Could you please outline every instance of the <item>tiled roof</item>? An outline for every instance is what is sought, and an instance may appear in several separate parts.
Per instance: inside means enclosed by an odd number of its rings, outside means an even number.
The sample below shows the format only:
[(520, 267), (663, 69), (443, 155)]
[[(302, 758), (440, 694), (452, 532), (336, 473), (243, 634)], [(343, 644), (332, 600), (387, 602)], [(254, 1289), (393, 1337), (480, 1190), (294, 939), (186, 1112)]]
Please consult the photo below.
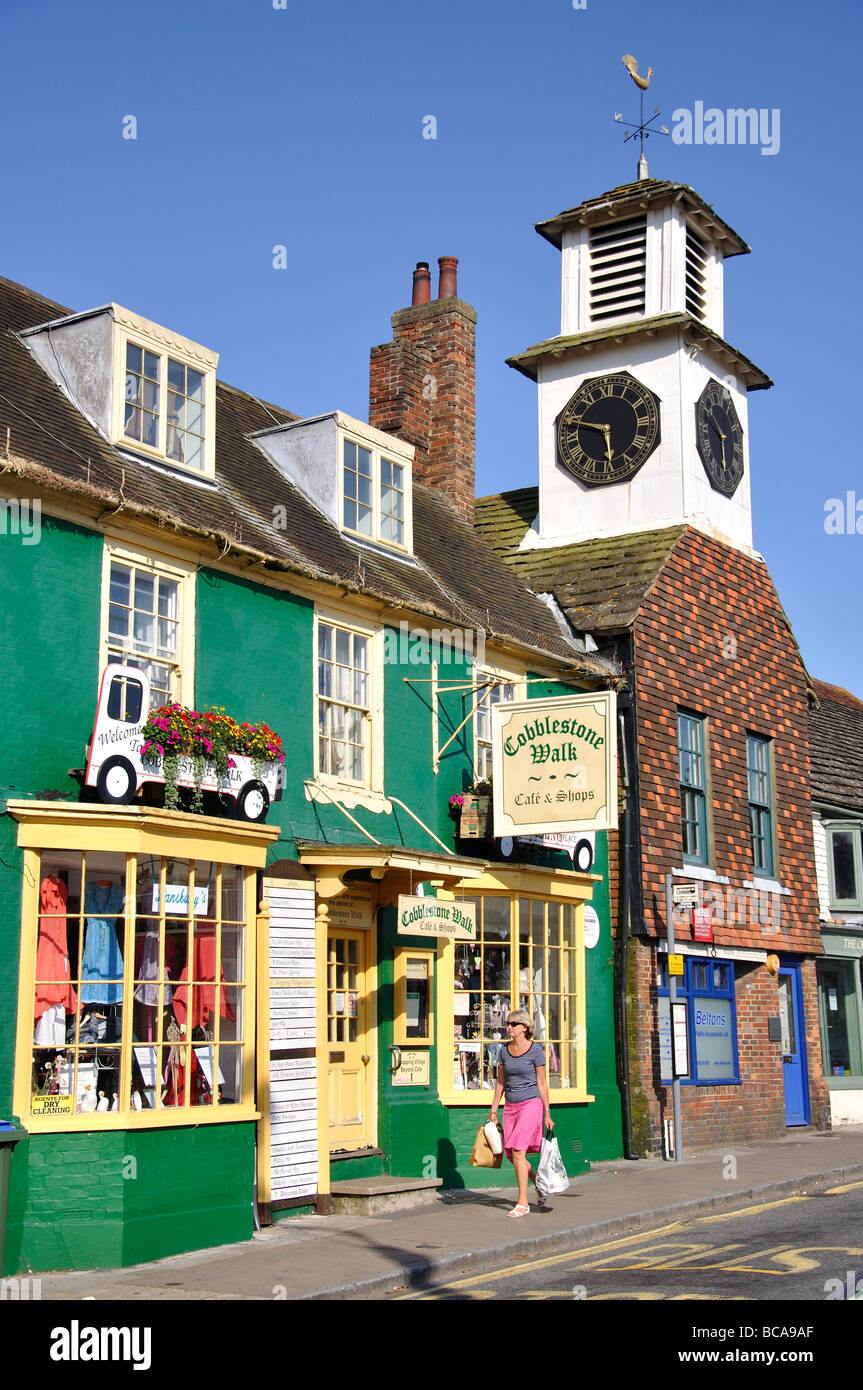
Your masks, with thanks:
[(561, 246), (563, 232), (566, 227), (575, 224), (601, 222), (627, 215), (632, 215), (654, 205), (671, 201), (680, 201), (693, 220), (699, 224), (707, 235), (721, 244), (725, 256), (748, 253), (751, 249), (728, 224), (690, 186), (670, 181), (649, 178), (620, 186), (536, 224), (536, 230), (554, 245)]
[(633, 623), (647, 594), (654, 585), (673, 548), (686, 529), (683, 525), (652, 531), (586, 541), (577, 544), (519, 550), (519, 545), (538, 513), (538, 490), (534, 488), (478, 499), (476, 513), (477, 530), (536, 593), (552, 591), (576, 631), (609, 632), (622, 630)]
[(812, 683), (820, 705), (810, 709), (809, 723), (812, 800), (825, 802), (835, 807), (863, 813), (863, 701), (843, 689), (816, 680)]
[[(6, 453), (6, 426), (10, 432), (4, 471), (32, 477), (47, 488), (75, 494), (109, 514), (152, 519), (174, 532), (211, 539), (224, 552), (249, 560), (249, 579), (263, 578), (267, 569), (285, 570), (327, 582), (454, 625), (484, 629), (487, 634), (566, 659), (577, 673), (605, 676), (612, 672), (600, 657), (575, 650), (562, 637), (553, 616), (484, 540), (429, 488), (414, 482), (414, 563), (347, 539), (249, 440), (249, 433), (301, 417), (224, 383), (217, 381), (216, 480), (210, 487), (116, 451), (84, 417), (34, 359), (15, 334), (70, 312), (32, 291), (0, 278), (0, 455)], [(276, 507), (287, 509), (287, 529), (273, 526)]]

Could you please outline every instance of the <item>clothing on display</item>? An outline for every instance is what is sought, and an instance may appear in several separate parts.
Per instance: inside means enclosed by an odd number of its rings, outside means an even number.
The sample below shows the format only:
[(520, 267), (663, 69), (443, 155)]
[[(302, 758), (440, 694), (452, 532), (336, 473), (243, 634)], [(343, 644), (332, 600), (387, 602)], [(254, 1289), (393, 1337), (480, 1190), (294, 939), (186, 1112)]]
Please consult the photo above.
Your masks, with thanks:
[[(193, 977), (191, 1006), (188, 1002), (188, 966), (184, 966), (179, 978), (180, 982), (174, 991), (172, 1005), (175, 1016), (180, 1025), (188, 1024), (190, 1028), (207, 1028), (216, 1005), (215, 994), (216, 934), (214, 924), (199, 924), (195, 926), (192, 956)], [(235, 1016), (226, 988), (223, 984), (219, 991), (219, 1012), (222, 1017), (234, 1022)], [(224, 971), (220, 968), (220, 979), (224, 981)]]
[[(157, 925), (150, 925), (142, 938), (136, 938), (136, 949), (135, 978), (140, 981), (154, 981), (158, 980), (160, 933)], [(159, 986), (154, 983), (139, 983), (134, 990), (134, 999), (139, 1003), (151, 1008), (157, 1007), (159, 1000)]]
[(84, 903), (86, 922), (84, 950), (81, 968), (81, 1003), (119, 1003), (123, 997), (123, 959), (117, 935), (117, 927), (123, 928), (123, 922), (115, 917), (123, 910), (125, 894), (121, 884), (112, 882), (92, 882), (86, 885)]
[(67, 908), (68, 892), (67, 885), (51, 874), (42, 879), (40, 890), (41, 909), (37, 950), (34, 1019), (38, 1022), (47, 1011), (51, 1009), (53, 1017), (45, 1028), (51, 1031), (57, 1024), (56, 1006), (61, 1006), (64, 1012), (74, 1012), (77, 1006), (76, 993), (71, 983), (67, 936)]

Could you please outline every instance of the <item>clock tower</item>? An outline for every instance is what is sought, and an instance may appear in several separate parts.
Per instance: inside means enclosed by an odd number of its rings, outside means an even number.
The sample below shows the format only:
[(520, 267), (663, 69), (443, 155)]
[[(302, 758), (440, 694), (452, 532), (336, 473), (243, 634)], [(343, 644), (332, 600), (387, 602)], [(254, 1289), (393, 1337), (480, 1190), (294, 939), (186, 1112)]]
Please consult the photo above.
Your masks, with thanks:
[(752, 552), (747, 405), (748, 391), (772, 386), (771, 379), (724, 338), (723, 291), (725, 261), (751, 249), (694, 191), (685, 185), (646, 177), (581, 204), (537, 225), (537, 231), (562, 252), (561, 332), (508, 360), (510, 364), (537, 383), (539, 418), (539, 514), (520, 548), (566, 544), (686, 523), (745, 552)]

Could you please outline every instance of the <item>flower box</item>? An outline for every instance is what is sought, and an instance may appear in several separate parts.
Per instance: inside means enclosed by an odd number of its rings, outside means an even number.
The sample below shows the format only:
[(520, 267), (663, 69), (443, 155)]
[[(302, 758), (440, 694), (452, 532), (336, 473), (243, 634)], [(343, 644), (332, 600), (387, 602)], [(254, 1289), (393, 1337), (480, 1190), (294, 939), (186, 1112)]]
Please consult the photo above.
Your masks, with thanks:
[(464, 839), (486, 839), (491, 837), (491, 798), (486, 795), (472, 795), (468, 794), (462, 802), (459, 823), (459, 836)]
[(221, 710), (201, 714), (174, 704), (149, 713), (150, 683), (146, 671), (112, 662), (104, 671), (85, 777), (85, 786), (94, 787), (103, 803), (128, 805), (145, 783), (160, 783), (166, 786), (166, 805), (176, 805), (177, 787), (192, 791), (199, 800), (203, 792), (217, 793), (233, 802), (238, 819), (256, 822), (264, 821), (272, 801), (281, 799), (284, 782), (284, 755), (279, 737), (265, 725), (239, 725)]

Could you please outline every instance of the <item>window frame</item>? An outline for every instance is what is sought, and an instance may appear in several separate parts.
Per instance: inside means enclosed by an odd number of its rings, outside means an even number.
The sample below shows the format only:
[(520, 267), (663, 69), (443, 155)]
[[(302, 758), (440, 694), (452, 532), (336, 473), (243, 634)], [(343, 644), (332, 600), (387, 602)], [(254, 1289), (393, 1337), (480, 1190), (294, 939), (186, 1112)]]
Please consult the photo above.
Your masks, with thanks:
[[(575, 1058), (574, 1084), (568, 1087), (549, 1087), (552, 1104), (583, 1104), (595, 1099), (587, 1090), (588, 1049), (587, 1044), (587, 965), (584, 941), (584, 908), (586, 900), (574, 885), (555, 884), (556, 892), (550, 892), (548, 884), (532, 883), (517, 871), (511, 876), (498, 869), (486, 884), (476, 880), (465, 881), (457, 890), (467, 899), (504, 898), (509, 900), (510, 916), (509, 950), (519, 960), (519, 903), (528, 900), (539, 901), (550, 906), (572, 908), (574, 915), (573, 943), (569, 948), (574, 954), (576, 987), (574, 992), (562, 991), (574, 1000), (568, 1024)], [(458, 1091), (453, 1084), (453, 1028), (455, 1017), (455, 966), (457, 946), (465, 944), (442, 938), (438, 944), (437, 1031), (437, 1072), (438, 1092), (442, 1104), (455, 1107), (488, 1106), (494, 1089), (485, 1087)], [(547, 1078), (549, 1074), (549, 1050), (558, 1040), (537, 1039), (546, 1050)], [(543, 998), (550, 993), (546, 987)]]
[[(848, 912), (863, 911), (863, 820), (847, 819), (840, 820), (832, 819), (825, 822), (830, 908), (835, 911)], [(853, 899), (842, 899), (838, 897), (836, 888), (833, 841), (835, 833), (851, 833), (855, 884), (858, 891)]]
[[(680, 793), (693, 796), (696, 815), (695, 821), (685, 820), (682, 803), (680, 809), (681, 843), (683, 863), (709, 867), (711, 862), (711, 843), (709, 809), (709, 743), (707, 718), (691, 710), (678, 708), (677, 720), (678, 781)], [(683, 780), (683, 755), (690, 757), (696, 756), (700, 758), (702, 769), (702, 780), (699, 784)], [(685, 847), (684, 827), (688, 824), (695, 824), (703, 843), (700, 853), (688, 853)], [(692, 727), (699, 731), (700, 747), (696, 749), (684, 748), (682, 738), (683, 720), (689, 721)]]
[[(476, 688), (472, 695), (474, 702), (472, 760), (473, 772), (475, 781), (492, 780), (492, 759), (491, 712), (494, 704), (502, 703), (504, 699), (492, 700), (495, 689), (502, 692), (511, 685), (513, 693), (510, 699), (516, 701), (525, 699), (527, 694), (526, 671), (508, 668), (489, 662), (475, 663), (473, 671), (473, 683)], [(483, 703), (487, 712), (489, 728), (489, 738), (480, 739), (480, 707)], [(480, 771), (480, 748), (488, 751), (488, 771)], [(487, 689), (480, 695), (478, 686), (487, 679), (493, 679), (497, 684)]]
[[(405, 1049), (430, 1047), (434, 1044), (435, 1022), (435, 965), (436, 953), (433, 948), (413, 948), (401, 946), (394, 950), (393, 974), (394, 996), (393, 1042), (397, 1046)], [(428, 998), (427, 1013), (428, 1026), (425, 1035), (410, 1035), (408, 1030), (407, 1009), (408, 960), (421, 960), (425, 962), (427, 971)]]
[[(114, 316), (114, 381), (112, 419), (112, 442), (118, 447), (159, 462), (192, 478), (215, 479), (216, 374), (218, 354), (115, 305)], [(168, 396), (168, 361), (169, 357), (183, 367), (200, 373), (204, 379), (202, 464), (198, 467), (170, 457), (167, 451), (169, 424), (167, 408)], [(158, 428), (158, 446), (127, 436), (125, 432), (127, 350), (128, 344), (160, 357)]]
[[(98, 1133), (126, 1129), (162, 1129), (192, 1125), (252, 1121), (260, 1118), (255, 1103), (256, 1067), (256, 994), (261, 986), (257, 975), (267, 963), (266, 943), (258, 948), (257, 872), (264, 867), (268, 846), (278, 837), (278, 828), (245, 826), (237, 839), (220, 824), (187, 826), (188, 817), (152, 808), (96, 808), (71, 803), (10, 802), (7, 807), (18, 823), (18, 843), (24, 858), (14, 1092), (14, 1110), (31, 1133), (82, 1132)], [(106, 851), (126, 855), (125, 923), (123, 998), (131, 998), (135, 987), (134, 952), (127, 949), (136, 927), (134, 866), (137, 857), (207, 861), (240, 868), (244, 879), (244, 957), (241, 1095), (240, 1102), (98, 1113), (98, 1122), (92, 1112), (51, 1116), (30, 1114), (34, 1039), (33, 1000), (38, 939), (42, 861), (59, 852), (102, 853)], [(124, 1012), (121, 1045), (121, 1076), (130, 1076), (132, 1046), (139, 1045), (132, 1037), (132, 1011)]]
[(126, 665), (141, 659), (141, 654), (133, 651), (116, 652), (110, 635), (111, 571), (113, 562), (151, 573), (156, 579), (163, 577), (179, 583), (178, 612), (179, 637), (177, 649), (177, 660), (173, 663), (153, 658), (156, 664), (173, 665), (171, 699), (188, 706), (194, 704), (196, 584), (195, 568), (180, 560), (140, 550), (125, 542), (106, 537), (103, 549), (103, 558), (98, 679), (110, 661), (120, 661)]
[[(383, 793), (383, 708), (382, 629), (350, 612), (329, 607), (316, 607), (313, 631), (313, 751), (314, 781), (323, 786), (342, 789), (361, 796), (363, 792)], [(320, 703), (322, 698), (319, 689), (319, 636), (321, 624), (365, 638), (368, 643), (368, 708), (366, 716), (367, 730), (365, 778), (361, 781), (322, 771), (320, 753)], [(342, 701), (329, 701), (338, 704)]]
[[(776, 873), (775, 817), (774, 795), (773, 740), (765, 735), (747, 732), (746, 738), (747, 790), (750, 821), (750, 839), (752, 858), (753, 876), (772, 879)], [(759, 801), (753, 797), (753, 777), (764, 777), (766, 785), (766, 801)], [(755, 845), (757, 839), (763, 840), (766, 863), (760, 866), (756, 861)], [(755, 748), (762, 750), (764, 767), (753, 767), (750, 755)], [(755, 820), (761, 817), (766, 818), (766, 828), (759, 837), (755, 832)]]
[[(720, 957), (688, 955), (684, 957), (684, 979), (676, 978), (676, 999), (687, 1003), (687, 1037), (692, 1074), (687, 1077), (663, 1077), (661, 1069), (661, 1052), (659, 1057), (660, 1085), (671, 1086), (674, 1079), (679, 1079), (683, 1086), (740, 1085), (740, 1060), (736, 1008), (734, 961)], [(700, 1079), (698, 1075), (698, 1059), (696, 1047), (695, 1001), (712, 998), (727, 1000), (731, 1003), (731, 1016), (734, 1065), (734, 1077)], [(706, 987), (699, 987), (694, 979), (695, 967), (705, 965), (712, 971), (712, 967), (722, 967), (728, 971), (728, 988), (717, 988), (709, 978)], [(669, 999), (667, 955), (659, 955), (659, 967), (657, 991), (658, 999)]]
[[(374, 430), (349, 429), (340, 424), (338, 432), (338, 509), (339, 527), (347, 535), (359, 541), (382, 546), (400, 553), (413, 554), (412, 517), (412, 471), (413, 449)], [(346, 502), (354, 500), (347, 497), (345, 487), (345, 444), (367, 450), (371, 457), (372, 529), (369, 534), (346, 522)], [(382, 535), (383, 512), (382, 499), (382, 464), (384, 460), (402, 469), (403, 533), (401, 541)]]

